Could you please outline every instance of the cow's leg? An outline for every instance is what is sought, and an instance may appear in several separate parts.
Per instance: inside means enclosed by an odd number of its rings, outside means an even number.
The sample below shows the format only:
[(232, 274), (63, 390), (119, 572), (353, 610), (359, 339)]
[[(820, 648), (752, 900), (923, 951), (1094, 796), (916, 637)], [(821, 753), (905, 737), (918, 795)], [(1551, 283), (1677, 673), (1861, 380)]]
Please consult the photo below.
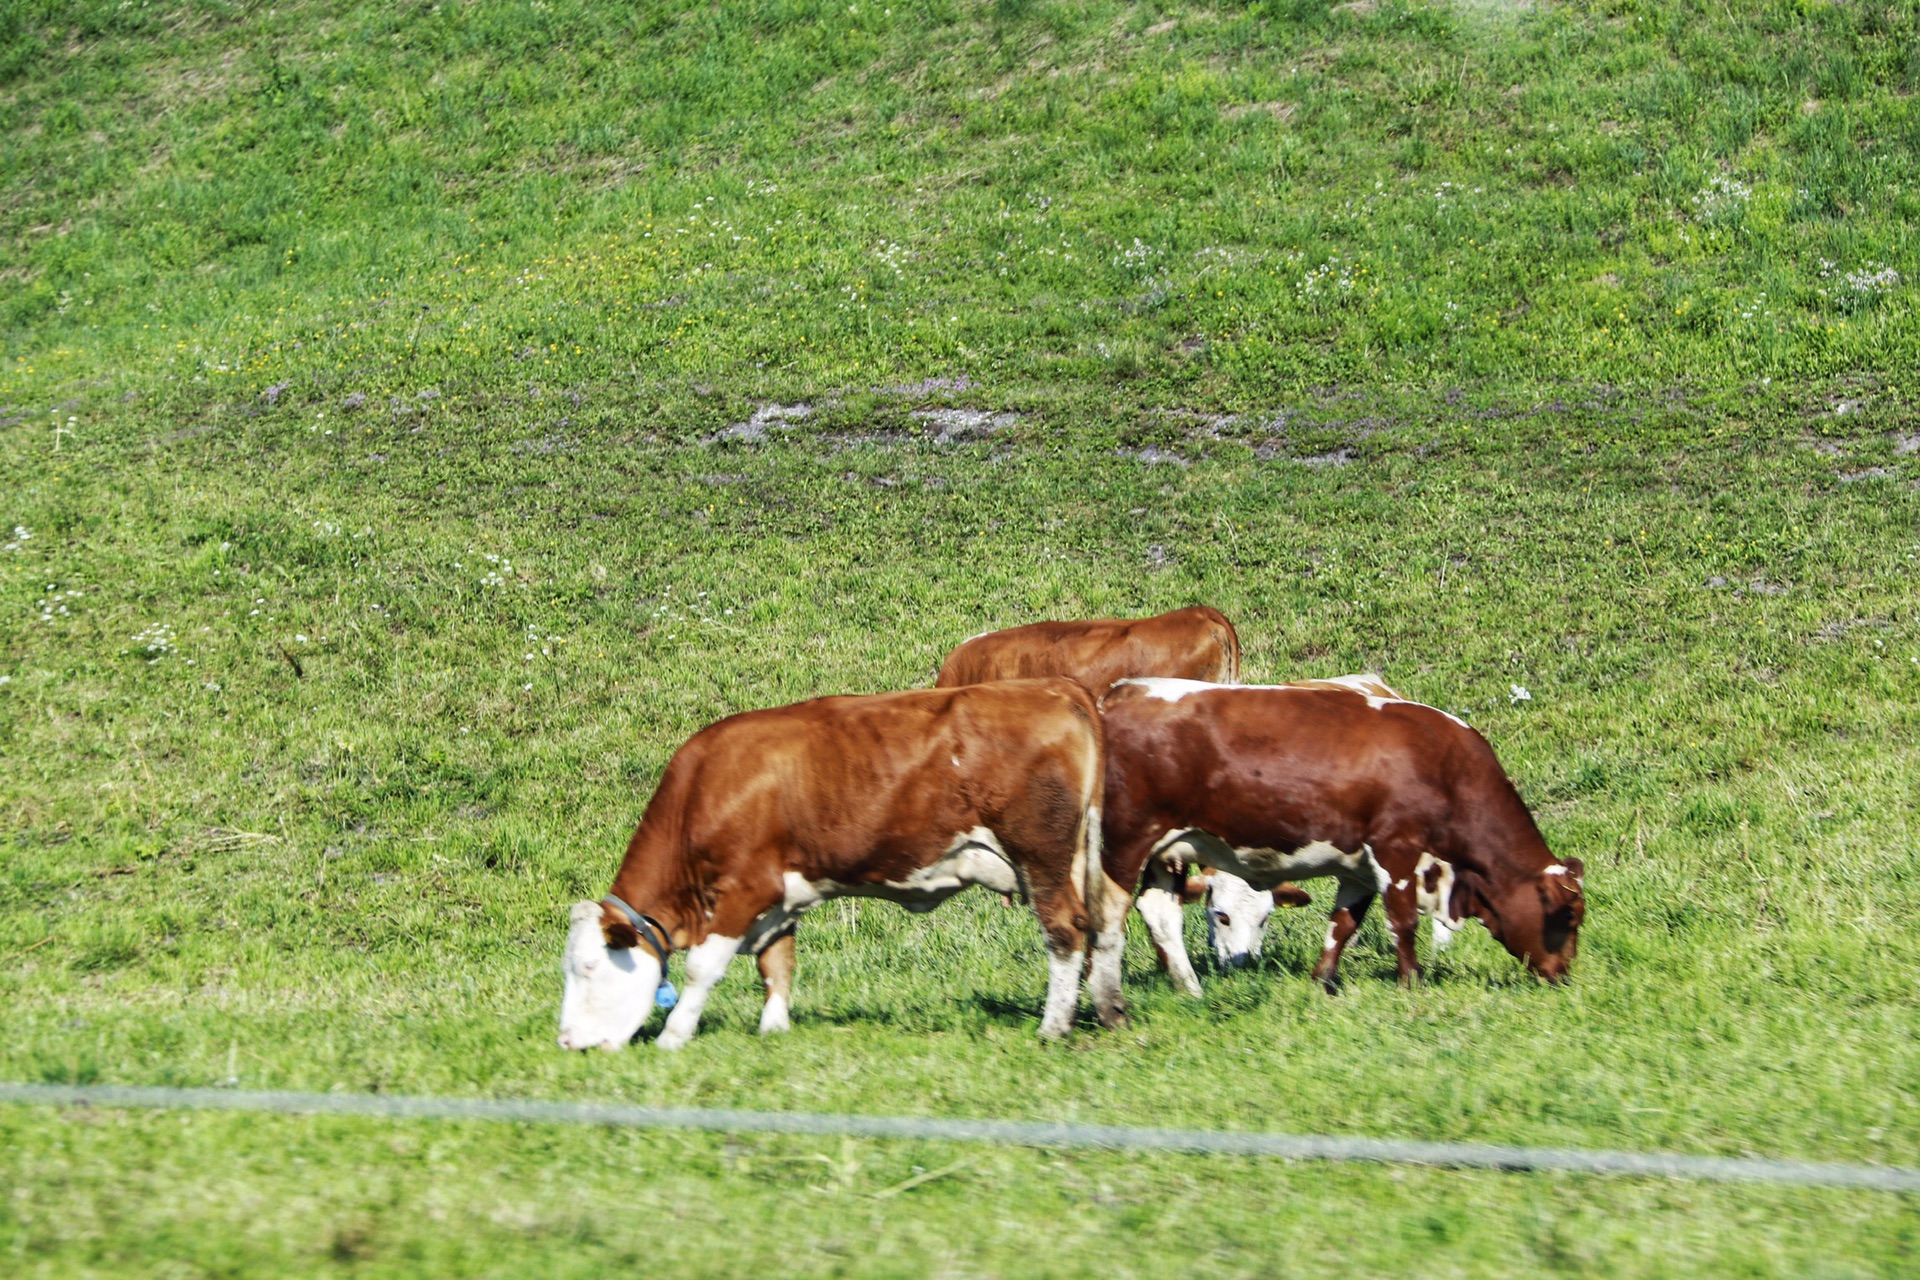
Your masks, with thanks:
[(765, 990), (765, 1001), (758, 1031), (763, 1035), (790, 1031), (790, 989), (795, 966), (795, 944), (793, 930), (789, 928), (762, 949), (757, 958)]
[(1322, 982), (1329, 995), (1337, 992), (1337, 968), (1345, 946), (1363, 920), (1376, 894), (1374, 883), (1341, 879), (1338, 883), (1334, 908), (1330, 914), (1329, 927), (1322, 955), (1313, 970), (1313, 976)]
[(1139, 898), (1138, 909), (1176, 987), (1186, 995), (1199, 998), (1203, 993), (1185, 947), (1183, 936), (1184, 914), (1182, 907), (1183, 876), (1170, 870), (1163, 862), (1157, 860), (1149, 864), (1145, 877), (1146, 885)]
[(1049, 956), (1048, 991), (1040, 1029), (1042, 1038), (1060, 1039), (1070, 1035), (1075, 1018), (1082, 975), (1086, 965), (1086, 938), (1090, 921), (1080, 895), (1068, 889), (1043, 899), (1037, 892), (1034, 904), (1045, 934)]
[(1419, 919), (1418, 903), (1411, 877), (1397, 879), (1385, 893), (1383, 906), (1395, 943), (1399, 985), (1410, 987), (1421, 972), (1415, 944)]
[(1086, 939), (1092, 923), (1085, 900), (1074, 881), (1074, 870), (1085, 870), (1084, 859), (1051, 859), (1030, 857), (1020, 850), (1009, 850), (1015, 853), (1016, 865), (1024, 870), (1031, 901), (1045, 935), (1049, 956), (1049, 987), (1039, 1033), (1045, 1038), (1064, 1038), (1071, 1032), (1078, 1003), (1080, 984), (1086, 965)]
[(1088, 909), (1091, 920), (1092, 954), (1088, 978), (1089, 993), (1102, 1024), (1110, 1029), (1127, 1025), (1125, 1004), (1121, 992), (1121, 977), (1126, 917), (1131, 905), (1131, 896), (1128, 890), (1107, 878), (1103, 868), (1095, 865), (1089, 871)]
[(724, 975), (730, 961), (740, 948), (743, 937), (710, 934), (707, 939), (688, 950), (686, 961), (687, 986), (669, 1015), (655, 1043), (662, 1049), (682, 1048), (695, 1034), (705, 1003), (713, 987)]

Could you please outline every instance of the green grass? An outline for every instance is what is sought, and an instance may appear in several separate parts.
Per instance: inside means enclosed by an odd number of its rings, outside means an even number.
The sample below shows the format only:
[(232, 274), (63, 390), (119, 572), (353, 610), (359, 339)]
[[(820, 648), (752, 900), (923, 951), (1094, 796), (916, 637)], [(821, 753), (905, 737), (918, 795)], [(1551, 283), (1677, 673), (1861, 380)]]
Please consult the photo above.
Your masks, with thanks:
[[(1920, 1164), (1920, 866), (1920, 458), (1914, 402), (1912, 10), (1813, 5), (1170, 10), (1097, 4), (578, 7), (0, 6), (0, 325), (0, 547), (0, 1079), (432, 1092), (1329, 1132)], [(974, 894), (923, 920), (874, 903), (825, 907), (802, 927), (793, 1035), (756, 1039), (757, 986), (740, 965), (685, 1053), (564, 1056), (552, 1046), (566, 904), (600, 892), (668, 754), (700, 724), (754, 705), (924, 683), (949, 645), (987, 626), (1202, 602), (1237, 619), (1256, 680), (1372, 669), (1486, 731), (1560, 854), (1586, 859), (1590, 912), (1572, 985), (1540, 990), (1479, 930), (1402, 993), (1377, 918), (1355, 940), (1336, 1001), (1309, 980), (1319, 912), (1281, 914), (1263, 966), (1179, 999), (1131, 941), (1132, 1030), (1036, 1041), (1044, 957), (1033, 920)], [(1913, 1271), (1920, 1217), (1904, 1197), (1228, 1160), (350, 1120), (6, 1110), (0, 1110), (0, 1257), (20, 1275), (743, 1273), (1205, 1275), (1360, 1273), (1891, 1276)], [(1837, 287), (1820, 263), (1897, 273), (1889, 289)]]
[(1914, 226), (1920, 215), (1920, 13), (1914, 7), (1793, 2), (1408, 5), (1287, 0), (1199, 12), (1109, 2), (653, 4), (641, 9), (568, 3), (184, 5), (13, 2), (0, 11), (0, 153), (10, 254), (0, 401), (28, 404), (64, 383), (97, 378), (178, 404), (287, 384), (297, 400), (404, 394), (438, 383), (611, 383), (647, 405), (696, 380), (724, 379), (731, 395), (959, 374), (1005, 386), (1097, 379), (1228, 405), (1323, 380), (1725, 380), (1908, 372), (1920, 358)]

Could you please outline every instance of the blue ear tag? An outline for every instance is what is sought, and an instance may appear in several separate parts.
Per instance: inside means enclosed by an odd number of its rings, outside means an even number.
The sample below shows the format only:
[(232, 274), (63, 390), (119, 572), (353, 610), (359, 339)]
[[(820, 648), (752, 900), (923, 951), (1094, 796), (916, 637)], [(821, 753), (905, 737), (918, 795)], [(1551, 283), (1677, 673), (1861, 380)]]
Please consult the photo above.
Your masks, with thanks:
[(662, 1009), (671, 1009), (677, 1004), (678, 994), (675, 988), (670, 982), (663, 979), (656, 991), (655, 1000), (658, 1007)]

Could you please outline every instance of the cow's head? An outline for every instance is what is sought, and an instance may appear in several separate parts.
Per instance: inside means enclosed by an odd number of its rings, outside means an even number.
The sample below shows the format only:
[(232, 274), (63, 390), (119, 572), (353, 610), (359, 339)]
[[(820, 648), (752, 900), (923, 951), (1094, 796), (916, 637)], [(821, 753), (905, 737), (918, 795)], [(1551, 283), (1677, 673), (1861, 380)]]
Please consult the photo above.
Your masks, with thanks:
[(596, 902), (582, 901), (574, 904), (562, 964), (564, 983), (558, 1042), (563, 1049), (621, 1049), (639, 1032), (653, 1008), (662, 973), (659, 960), (648, 948), (640, 947), (633, 926)]
[(1513, 955), (1523, 960), (1535, 974), (1553, 983), (1564, 980), (1577, 950), (1578, 930), (1584, 918), (1583, 863), (1576, 857), (1553, 863), (1534, 875), (1518, 877), (1498, 891), (1479, 876), (1463, 872), (1455, 882), (1452, 916), (1475, 915)]
[(1206, 893), (1206, 913), (1209, 941), (1222, 968), (1241, 968), (1260, 957), (1269, 918), (1276, 907), (1273, 892), (1256, 888), (1240, 877), (1216, 870), (1208, 878)]

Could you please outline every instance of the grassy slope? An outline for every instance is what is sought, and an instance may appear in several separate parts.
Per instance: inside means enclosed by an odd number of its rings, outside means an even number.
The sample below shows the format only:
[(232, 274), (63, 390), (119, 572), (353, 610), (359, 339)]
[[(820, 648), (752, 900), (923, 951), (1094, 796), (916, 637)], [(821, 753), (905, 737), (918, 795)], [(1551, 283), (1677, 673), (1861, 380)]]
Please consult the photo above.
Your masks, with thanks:
[[(1820, 297), (1819, 259), (1908, 269), (1911, 10), (1581, 11), (1255, 9), (1180, 20), (1113, 6), (650, 11), (648, 25), (556, 4), (411, 13), (296, 5), (266, 16), (100, 7), (94, 31), (16, 5), (1, 22), (10, 282), (3, 456), (16, 546), (0, 554), (1, 999), (14, 1011), (0, 1076), (521, 1094), (1363, 1132), (1920, 1163), (1914, 1012), (1916, 564), (1910, 297)], [(1488, 731), (1560, 850), (1593, 867), (1593, 914), (1575, 985), (1535, 991), (1479, 932), (1402, 994), (1376, 925), (1362, 933), (1339, 1002), (1309, 989), (1315, 919), (1283, 917), (1261, 972), (1211, 978), (1204, 1007), (1179, 1000), (1131, 954), (1137, 1030), (1048, 1050), (1031, 1038), (1044, 967), (1030, 920), (969, 899), (929, 919), (841, 904), (805, 927), (794, 1036), (755, 1041), (752, 982), (736, 976), (685, 1055), (564, 1058), (549, 1048), (560, 906), (598, 888), (669, 750), (715, 715), (822, 692), (916, 684), (959, 635), (1043, 615), (1157, 609), (1197, 598), (1241, 618), (1255, 677), (1374, 668)], [(806, 1141), (5, 1111), (0, 1238), (16, 1269), (565, 1273), (629, 1264), (913, 1275), (935, 1254), (960, 1273), (1318, 1270), (1331, 1243), (1368, 1270), (1891, 1275), (1911, 1266), (1920, 1220), (1894, 1198)], [(692, 445), (767, 397), (812, 404), (811, 417), (762, 443)], [(1017, 411), (985, 440), (937, 444), (925, 411)], [(1742, 217), (1689, 203), (1721, 163), (1753, 192)], [(1334, 301), (1300, 284), (1334, 252), (1375, 280)], [(966, 1166), (899, 1197), (872, 1195), (961, 1158)], [(1764, 288), (1777, 313), (1751, 332), (1737, 311)]]
[[(617, 380), (658, 399), (690, 377), (724, 377), (735, 394), (961, 372), (1007, 385), (1090, 378), (1152, 384), (1236, 407), (1306, 380), (1799, 378), (1914, 366), (1913, 277), (1919, 21), (1912, 6), (1623, 4), (1591, 7), (1255, 5), (1163, 20), (1153, 7), (1112, 3), (858, 6), (780, 2), (733, 6), (444, 5), (435, 9), (298, 3), (242, 18), (234, 7), (13, 3), (0, 27), (10, 272), (0, 400), (28, 405), (68, 378), (99, 376), (130, 388), (198, 377), (240, 397), (291, 378), (296, 393), (408, 391), (422, 381)], [(1890, 293), (1843, 282), (1884, 268), (1900, 276)]]

